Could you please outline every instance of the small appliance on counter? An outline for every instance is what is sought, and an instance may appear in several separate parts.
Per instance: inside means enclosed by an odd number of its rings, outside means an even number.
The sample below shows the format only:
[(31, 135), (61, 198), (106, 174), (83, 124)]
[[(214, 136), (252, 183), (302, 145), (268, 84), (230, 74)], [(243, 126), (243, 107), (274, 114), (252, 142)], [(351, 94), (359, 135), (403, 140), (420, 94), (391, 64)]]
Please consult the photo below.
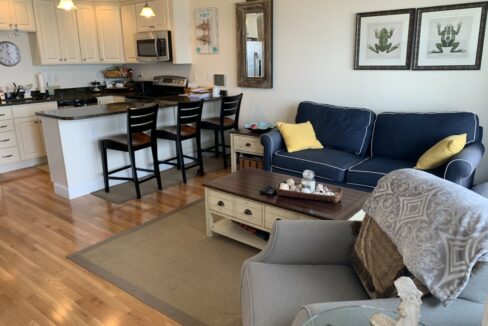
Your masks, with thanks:
[(90, 85), (90, 90), (93, 92), (100, 92), (101, 90), (101, 86), (102, 88), (101, 82), (97, 81), (94, 81), (90, 83), (91, 87)]

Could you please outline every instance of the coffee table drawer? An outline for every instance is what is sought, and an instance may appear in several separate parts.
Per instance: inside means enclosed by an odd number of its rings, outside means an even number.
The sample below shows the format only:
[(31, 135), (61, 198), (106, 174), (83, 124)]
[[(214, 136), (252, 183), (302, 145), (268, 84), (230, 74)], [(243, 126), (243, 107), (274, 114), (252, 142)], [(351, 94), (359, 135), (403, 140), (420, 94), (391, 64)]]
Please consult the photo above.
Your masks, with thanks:
[(264, 208), (262, 204), (255, 202), (237, 198), (235, 200), (235, 217), (246, 222), (259, 226), (263, 227), (263, 212)]
[(285, 210), (273, 207), (267, 206), (265, 206), (265, 208), (264, 227), (268, 229), (272, 229), (274, 223), (277, 219), (290, 220), (297, 220), (298, 218), (298, 214)]
[(264, 151), (263, 147), (260, 142), (259, 138), (253, 137), (244, 136), (238, 135), (240, 136), (234, 136), (234, 144), (235, 150), (244, 152), (253, 153), (258, 155), (262, 155)]
[(300, 220), (317, 220), (316, 218), (304, 215), (299, 215), (298, 218)]
[(210, 190), (208, 199), (209, 209), (222, 213), (233, 216), (234, 214), (234, 197), (223, 193)]

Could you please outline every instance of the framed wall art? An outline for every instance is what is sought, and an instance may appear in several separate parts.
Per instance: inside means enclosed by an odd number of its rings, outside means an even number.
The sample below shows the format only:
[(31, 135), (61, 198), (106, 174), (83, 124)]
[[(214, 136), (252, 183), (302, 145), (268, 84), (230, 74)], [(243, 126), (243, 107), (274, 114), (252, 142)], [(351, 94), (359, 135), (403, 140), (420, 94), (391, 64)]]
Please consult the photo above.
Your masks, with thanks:
[(417, 9), (416, 41), (413, 70), (479, 70), (481, 66), (482, 52), (483, 48), (486, 19), (487, 2), (473, 3), (424, 8)]
[(215, 54), (219, 53), (218, 26), (218, 19), (217, 8), (200, 8), (196, 10), (195, 24), (196, 42), (196, 50), (198, 54)]
[(361, 13), (357, 13), (356, 26), (356, 35), (355, 60), (354, 69), (359, 70), (407, 70), (411, 68), (411, 62), (416, 11), (415, 9), (402, 9), (397, 10)]

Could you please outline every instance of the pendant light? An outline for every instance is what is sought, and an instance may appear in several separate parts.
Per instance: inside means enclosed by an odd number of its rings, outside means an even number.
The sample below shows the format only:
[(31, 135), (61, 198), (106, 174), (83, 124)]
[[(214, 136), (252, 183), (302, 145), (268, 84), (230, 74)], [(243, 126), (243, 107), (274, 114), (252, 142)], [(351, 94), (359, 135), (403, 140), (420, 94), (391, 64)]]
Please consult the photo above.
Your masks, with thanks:
[(73, 2), (72, 0), (60, 0), (60, 1), (57, 7), (58, 9), (62, 9), (68, 11), (77, 9), (77, 8)]
[(155, 16), (155, 14), (152, 8), (149, 6), (148, 2), (146, 2), (140, 13), (140, 16), (147, 17), (145, 18), (150, 18)]

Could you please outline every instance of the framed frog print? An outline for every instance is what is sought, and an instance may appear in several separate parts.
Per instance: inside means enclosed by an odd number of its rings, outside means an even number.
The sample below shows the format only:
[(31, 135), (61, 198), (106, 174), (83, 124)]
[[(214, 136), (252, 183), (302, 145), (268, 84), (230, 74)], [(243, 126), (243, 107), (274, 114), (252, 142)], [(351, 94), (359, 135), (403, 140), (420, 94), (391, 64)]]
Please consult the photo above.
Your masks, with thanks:
[(376, 12), (358, 13), (356, 17), (356, 35), (355, 58), (354, 69), (359, 70), (409, 70), (411, 67), (411, 62), (416, 11), (415, 9), (403, 9), (399, 10), (383, 11)]
[(423, 8), (418, 9), (418, 16), (416, 30), (416, 41), (413, 70), (479, 70), (481, 66), (482, 53), (485, 33), (487, 2), (480, 2), (478, 3), (472, 3), (446, 6)]

